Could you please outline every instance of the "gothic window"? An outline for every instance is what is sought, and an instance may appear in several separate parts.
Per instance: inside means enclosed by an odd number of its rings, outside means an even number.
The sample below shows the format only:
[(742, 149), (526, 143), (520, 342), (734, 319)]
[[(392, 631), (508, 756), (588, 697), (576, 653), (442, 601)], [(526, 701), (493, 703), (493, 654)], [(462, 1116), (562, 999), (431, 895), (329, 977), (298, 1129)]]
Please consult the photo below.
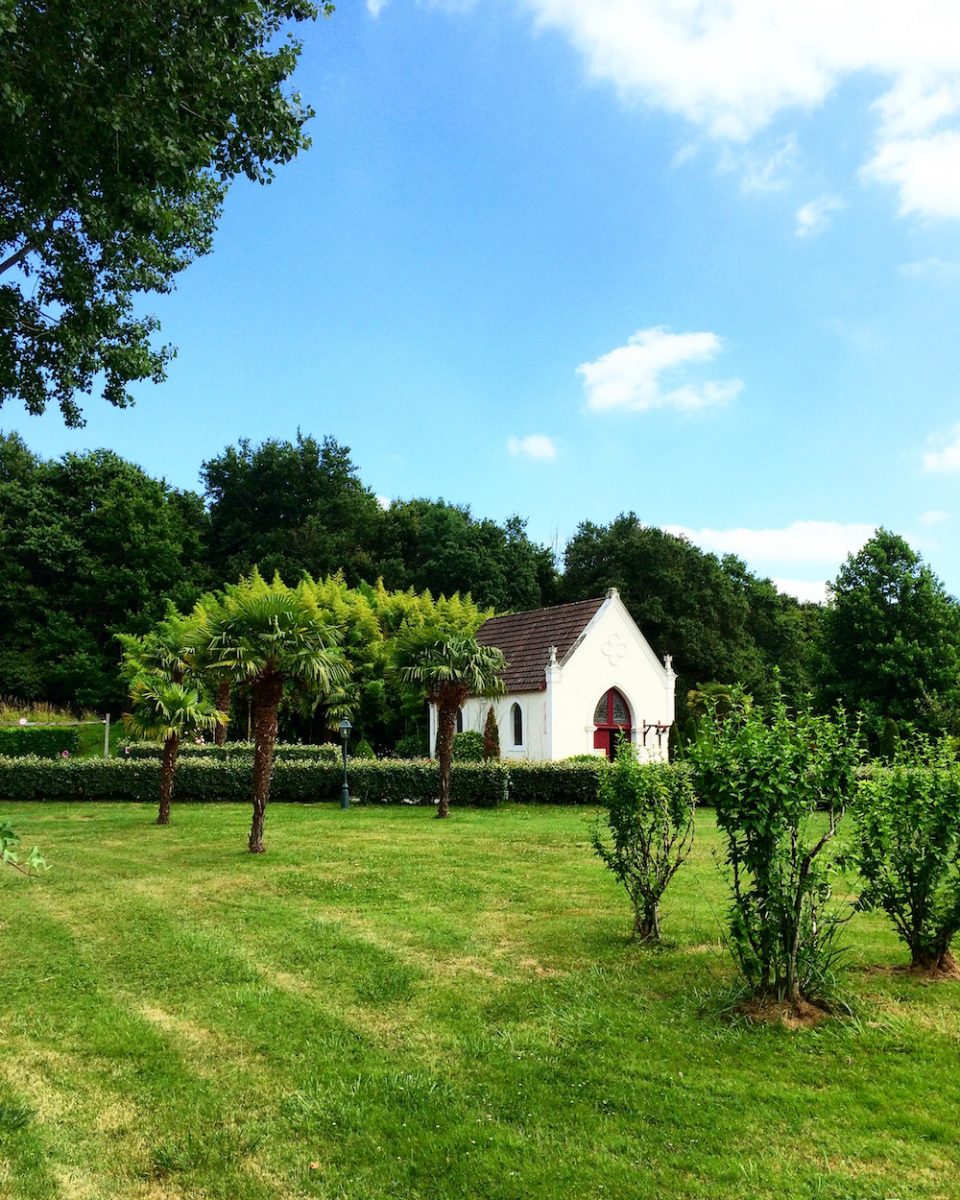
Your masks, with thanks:
[(623, 728), (631, 726), (631, 720), (629, 708), (625, 699), (620, 692), (615, 689), (610, 689), (601, 698), (596, 707), (593, 718), (594, 724), (598, 726)]
[(464, 728), (463, 721), (463, 714), (462, 709), (458, 709), (456, 721), (456, 733), (462, 733)]
[(511, 714), (513, 737), (513, 745), (518, 747), (523, 745), (523, 720), (522, 711), (518, 703), (513, 703), (511, 710)]

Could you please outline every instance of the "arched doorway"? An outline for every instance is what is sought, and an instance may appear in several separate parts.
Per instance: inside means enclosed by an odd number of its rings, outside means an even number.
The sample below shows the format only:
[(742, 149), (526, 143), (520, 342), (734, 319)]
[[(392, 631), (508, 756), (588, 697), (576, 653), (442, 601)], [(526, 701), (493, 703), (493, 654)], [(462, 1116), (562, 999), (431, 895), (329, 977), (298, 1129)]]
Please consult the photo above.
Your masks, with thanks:
[(616, 688), (611, 688), (601, 698), (596, 707), (593, 718), (596, 729), (594, 736), (594, 748), (603, 750), (608, 758), (612, 760), (615, 756), (618, 737), (622, 735), (626, 740), (630, 741), (632, 728), (629, 705), (621, 693)]

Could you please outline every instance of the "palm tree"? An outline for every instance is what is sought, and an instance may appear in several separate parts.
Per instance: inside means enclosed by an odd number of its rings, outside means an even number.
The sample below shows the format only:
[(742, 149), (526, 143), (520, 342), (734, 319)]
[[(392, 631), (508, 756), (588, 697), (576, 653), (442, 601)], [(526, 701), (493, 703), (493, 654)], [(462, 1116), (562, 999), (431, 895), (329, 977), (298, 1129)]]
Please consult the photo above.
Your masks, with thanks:
[(501, 676), (507, 665), (500, 649), (479, 644), (475, 638), (460, 635), (446, 636), (436, 630), (418, 629), (401, 636), (396, 646), (396, 664), (402, 681), (423, 686), (427, 701), (436, 705), (438, 717), (437, 755), (440, 769), (440, 793), (437, 818), (448, 816), (450, 792), (450, 777), (457, 712), (469, 696), (497, 696), (505, 691)]
[(180, 741), (186, 736), (213, 729), (226, 722), (226, 718), (199, 689), (169, 679), (158, 673), (138, 676), (131, 684), (132, 711), (123, 715), (124, 726), (136, 736), (162, 742), (160, 801), (157, 825), (169, 824), (175, 771)]
[(221, 612), (222, 596), (219, 592), (202, 595), (195, 608), (194, 621), (198, 609), (202, 609), (207, 615), (207, 621), (197, 628), (197, 632), (200, 640), (195, 648), (198, 655), (203, 676), (207, 684), (212, 690), (215, 686), (216, 707), (227, 715), (227, 720), (214, 730), (214, 744), (221, 747), (226, 744), (232, 693), (232, 679), (230, 673), (225, 670), (217, 672), (211, 669), (209, 663), (204, 661), (202, 639), (204, 630), (215, 624)]
[(236, 682), (248, 687), (254, 706), (254, 755), (252, 785), (253, 818), (248, 842), (250, 853), (264, 853), (263, 833), (265, 809), (268, 801), (278, 724), (278, 709), (286, 688), (305, 690), (315, 696), (323, 696), (347, 678), (348, 670), (338, 649), (339, 631), (325, 622), (309, 591), (303, 585), (291, 590), (277, 575), (269, 584), (256, 572), (226, 587), (219, 613), (211, 614), (198, 607), (194, 612), (202, 629), (205, 655), (210, 671), (229, 673)]
[(121, 673), (128, 682), (134, 708), (122, 718), (126, 727), (133, 735), (163, 742), (158, 825), (169, 824), (175, 772), (180, 741), (183, 737), (203, 731), (221, 728), (226, 722), (226, 715), (210, 702), (199, 679), (200, 665), (197, 648), (197, 620), (179, 613), (171, 604), (165, 618), (146, 636), (116, 635), (124, 648)]

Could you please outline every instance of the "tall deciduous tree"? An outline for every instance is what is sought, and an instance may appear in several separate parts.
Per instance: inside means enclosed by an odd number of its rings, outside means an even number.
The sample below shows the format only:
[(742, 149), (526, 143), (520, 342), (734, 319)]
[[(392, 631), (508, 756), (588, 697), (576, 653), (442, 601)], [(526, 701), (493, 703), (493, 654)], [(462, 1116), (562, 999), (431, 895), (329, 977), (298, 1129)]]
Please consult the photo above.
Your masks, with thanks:
[(880, 528), (858, 553), (850, 555), (830, 588), (829, 603), (823, 617), (820, 676), (823, 705), (840, 701), (848, 710), (864, 712), (874, 725), (889, 717), (936, 729), (944, 700), (956, 694), (960, 661), (960, 610), (936, 576), (902, 537)]
[(256, 567), (268, 578), (276, 571), (286, 578), (296, 580), (305, 572), (316, 578), (342, 571), (347, 583), (374, 579), (373, 556), (381, 510), (373, 492), (360, 481), (348, 449), (329, 436), (320, 441), (298, 433), (296, 443), (271, 439), (255, 447), (246, 439), (203, 464), (201, 472), (210, 506), (210, 557), (222, 578), (234, 578)]
[(67, 455), (60, 461), (44, 461), (29, 452), (17, 435), (0, 436), (0, 624), (0, 693), (99, 708), (120, 706), (127, 695), (118, 678), (116, 633), (145, 633), (163, 616), (168, 599), (181, 609), (193, 604), (203, 585), (201, 547), (206, 518), (199, 495), (175, 491), (108, 450)]
[(445, 635), (428, 628), (408, 631), (396, 644), (396, 661), (400, 676), (405, 682), (422, 688), (427, 700), (437, 706), (438, 733), (436, 750), (440, 771), (440, 793), (437, 817), (444, 818), (449, 814), (450, 777), (457, 712), (468, 697), (502, 694), (503, 684), (500, 676), (507, 666), (502, 653), (498, 648), (480, 645), (475, 638)]
[(474, 517), (468, 508), (428, 498), (394, 502), (381, 518), (377, 569), (388, 587), (429, 590), (435, 595), (469, 592), (478, 603), (502, 611), (530, 609), (553, 603), (556, 597), (556, 568), (552, 551), (530, 540), (522, 517), (510, 516), (502, 526), (491, 520)]
[(227, 186), (237, 174), (262, 182), (307, 144), (302, 127), (311, 111), (282, 87), (295, 67), (300, 45), (279, 35), (285, 25), (332, 12), (332, 5), (301, 0), (150, 0), (0, 0), (0, 401), (19, 398), (33, 414), (56, 401), (68, 426), (83, 423), (76, 394), (89, 391), (102, 375), (104, 398), (120, 408), (130, 403), (129, 384), (144, 379), (162, 380), (172, 350), (151, 344), (158, 322), (137, 312), (137, 298), (144, 293), (169, 291), (178, 272), (209, 250)]
[(237, 682), (248, 688), (254, 705), (254, 755), (252, 785), (253, 818), (248, 842), (250, 853), (264, 853), (263, 831), (278, 728), (278, 711), (285, 689), (302, 688), (318, 699), (346, 678), (347, 669), (338, 648), (339, 631), (324, 621), (308, 588), (303, 584), (292, 590), (277, 576), (269, 584), (255, 571), (235, 585), (226, 586), (220, 612), (214, 616), (199, 605), (195, 613), (201, 631), (198, 641), (204, 648), (210, 666), (215, 672), (230, 671)]

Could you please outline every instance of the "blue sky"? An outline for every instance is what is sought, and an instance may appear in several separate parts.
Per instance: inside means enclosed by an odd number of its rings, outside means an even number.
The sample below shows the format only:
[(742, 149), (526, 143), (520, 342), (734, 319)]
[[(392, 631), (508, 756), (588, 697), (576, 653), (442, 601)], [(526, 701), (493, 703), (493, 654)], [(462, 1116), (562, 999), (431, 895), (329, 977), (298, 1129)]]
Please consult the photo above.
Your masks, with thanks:
[(106, 445), (180, 487), (197, 487), (199, 464), (238, 439), (330, 434), (350, 447), (363, 479), (383, 497), (440, 496), (497, 519), (519, 512), (535, 539), (561, 546), (583, 519), (606, 523), (623, 510), (686, 534), (708, 550), (734, 552), (790, 590), (812, 598), (878, 524), (906, 535), (956, 595), (960, 590), (957, 536), (960, 447), (960, 7), (940, 0), (830, 0), (688, 0), (487, 0), (481, 3), (343, 0), (333, 18), (308, 28), (296, 85), (315, 109), (312, 147), (266, 188), (240, 183), (231, 192), (212, 255), (188, 268), (174, 294), (148, 303), (179, 352), (164, 386), (139, 388), (136, 408), (118, 412), (91, 396), (84, 430), (65, 430), (56, 412), (35, 419), (5, 406), (0, 421), (44, 455)]

